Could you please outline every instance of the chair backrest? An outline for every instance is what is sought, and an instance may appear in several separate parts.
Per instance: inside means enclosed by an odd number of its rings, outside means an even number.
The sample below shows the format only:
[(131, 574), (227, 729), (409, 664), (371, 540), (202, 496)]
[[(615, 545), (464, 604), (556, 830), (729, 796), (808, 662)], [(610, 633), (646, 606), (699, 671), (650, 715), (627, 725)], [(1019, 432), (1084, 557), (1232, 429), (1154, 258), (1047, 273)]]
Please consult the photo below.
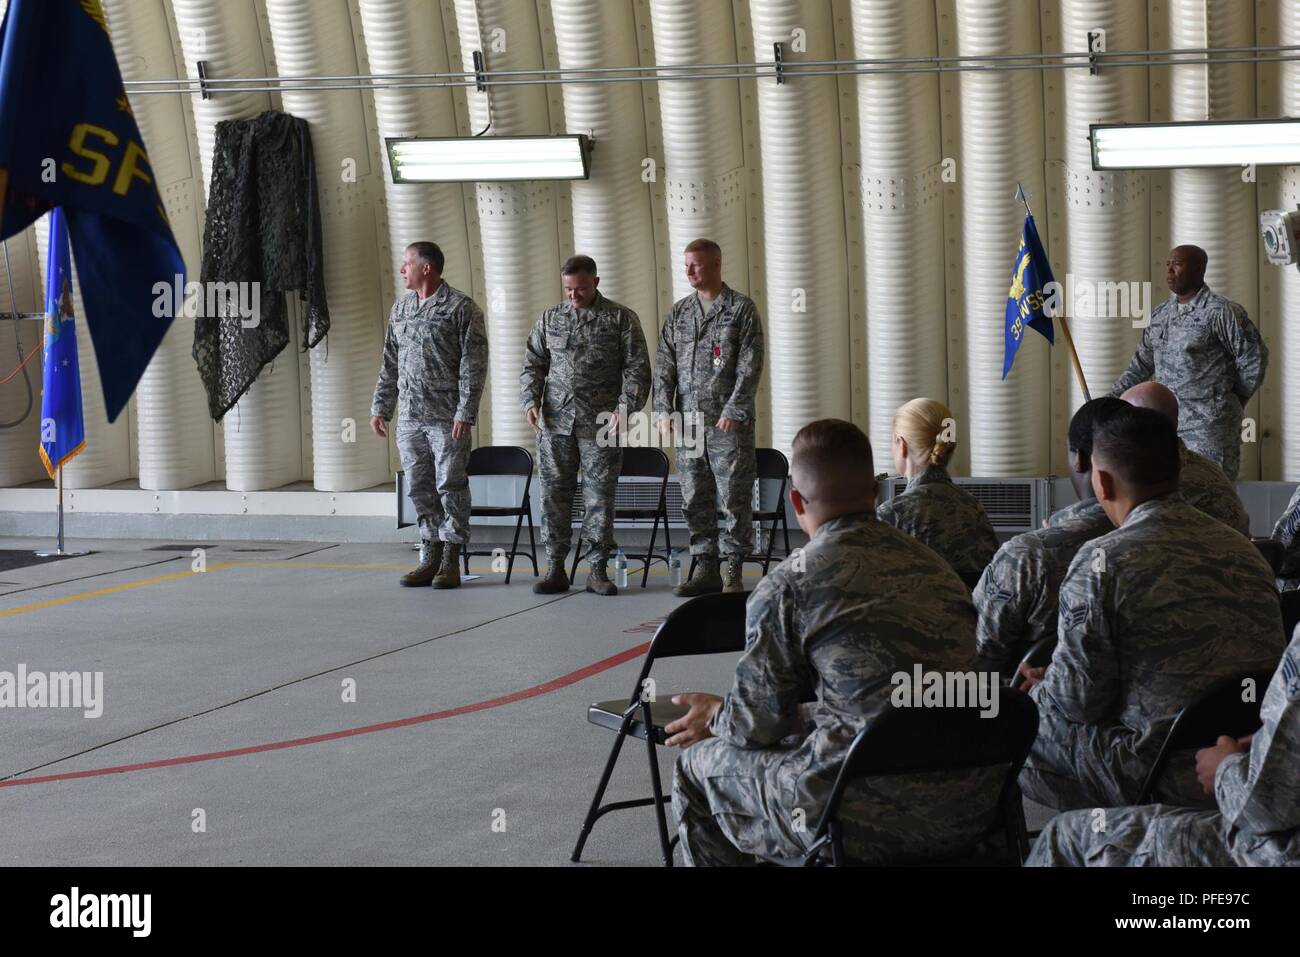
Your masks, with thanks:
[(666, 478), (670, 470), (670, 463), (666, 454), (661, 449), (646, 447), (628, 447), (623, 449), (621, 476)]
[(1057, 635), (1053, 634), (1037, 640), (1029, 649), (1021, 660), (1011, 680), (1011, 689), (1019, 689), (1025, 680), (1020, 670), (1021, 666), (1043, 667), (1050, 663), (1054, 651), (1058, 640)]
[(968, 590), (972, 592), (978, 584), (983, 574), (983, 570), (976, 572), (958, 572), (959, 576)]
[(533, 472), (533, 457), (526, 448), (512, 446), (484, 446), (472, 450), (467, 467), (468, 476), (485, 475), (498, 475), (531, 476)]
[(1297, 625), (1300, 621), (1300, 591), (1294, 590), (1281, 592), (1280, 601), (1285, 636), (1288, 641), (1293, 637)]
[(784, 481), (789, 477), (789, 462), (785, 455), (777, 449), (771, 448), (756, 448), (756, 473), (758, 479), (772, 479)]
[(657, 629), (647, 656), (647, 669), (650, 661), (659, 658), (745, 651), (745, 610), (748, 594), (734, 592), (702, 595), (685, 602), (673, 610)]
[(1285, 553), (1282, 543), (1271, 538), (1251, 538), (1252, 542), (1260, 552), (1262, 556), (1269, 564), (1276, 576), (1279, 572)]
[[(1166, 765), (1173, 752), (1214, 745), (1220, 735), (1240, 737), (1256, 732), (1261, 725), (1260, 712), (1263, 695), (1273, 676), (1273, 671), (1261, 670), (1230, 675), (1215, 682), (1199, 697), (1179, 711), (1139, 792), (1137, 804), (1150, 802)], [(1253, 681), (1251, 701), (1244, 700), (1248, 681)]]
[(837, 816), (845, 791), (853, 781), (867, 777), (920, 773), (1006, 765), (1003, 791), (1015, 781), (1038, 733), (1038, 707), (1026, 694), (998, 693), (998, 713), (985, 718), (978, 706), (959, 708), (890, 708), (856, 735), (842, 764), (817, 831), (819, 838)]

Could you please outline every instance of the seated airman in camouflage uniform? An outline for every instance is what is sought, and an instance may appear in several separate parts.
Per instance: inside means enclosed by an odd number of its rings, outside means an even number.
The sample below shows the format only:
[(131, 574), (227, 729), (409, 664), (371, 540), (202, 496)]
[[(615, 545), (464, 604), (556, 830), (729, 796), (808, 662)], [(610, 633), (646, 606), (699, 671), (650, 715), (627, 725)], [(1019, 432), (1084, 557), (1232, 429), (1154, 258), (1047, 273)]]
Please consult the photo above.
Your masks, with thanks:
[(979, 577), (998, 549), (996, 533), (982, 506), (974, 497), (953, 483), (945, 468), (956, 447), (956, 427), (950, 411), (939, 401), (918, 397), (899, 407), (894, 419), (892, 455), (896, 471), (907, 479), (906, 489), (878, 507), (877, 515), (880, 520), (910, 534), (945, 558), (965, 581), (972, 582)]
[(1128, 368), (1115, 382), (1111, 395), (1119, 396), (1136, 384), (1152, 379), (1167, 385), (1177, 396), (1183, 409), (1177, 429), (1189, 447), (1219, 464), (1230, 481), (1238, 478), (1244, 406), (1260, 387), (1267, 367), (1269, 351), (1242, 306), (1212, 291), (1204, 282), (1208, 258), (1203, 248), (1184, 244), (1171, 250), (1167, 262), (1167, 282), (1172, 296), (1153, 311)]
[(408, 292), (393, 304), (386, 331), (383, 359), (372, 403), (370, 428), (384, 438), (396, 406), (398, 418), (395, 437), (411, 499), (417, 513), (421, 540), (420, 565), (400, 579), (402, 585), (452, 588), (460, 586), (459, 555), (469, 538), (471, 503), (467, 467), (471, 449), (470, 435), (486, 379), (488, 348), (482, 311), (474, 301), (442, 280), (443, 253), (434, 242), (416, 242), (407, 248), (401, 270)]
[[(691, 580), (673, 591), (682, 598), (718, 591), (743, 591), (743, 556), (753, 550), (752, 497), (756, 475), (755, 444), (756, 396), (763, 364), (763, 335), (759, 316), (752, 300), (722, 283), (721, 248), (711, 240), (699, 238), (685, 248), (686, 273), (695, 292), (676, 302), (664, 322), (654, 373), (654, 411), (661, 433), (667, 430), (673, 410), (694, 418), (692, 433), (700, 440), (693, 450), (679, 446), (676, 463), (681, 485), (684, 511), (691, 534), (690, 552), (699, 560)], [(719, 572), (718, 508), (726, 514), (720, 549), (727, 559), (727, 577), (724, 584)]]
[[(538, 431), (537, 442), (542, 493), (542, 535), (549, 562), (546, 576), (533, 587), (537, 594), (553, 594), (569, 589), (564, 562), (572, 541), (572, 502), (581, 468), (584, 509), (583, 537), (589, 549), (589, 573), (585, 590), (601, 595), (617, 595), (616, 585), (608, 579), (607, 560), (614, 546), (613, 514), (623, 452), (618, 436), (628, 425), (621, 417), (641, 410), (649, 394), (650, 368), (644, 333), (635, 311), (603, 297), (597, 290), (599, 282), (595, 261), (585, 256), (573, 256), (560, 269), (567, 301), (543, 312), (527, 341), (521, 381), (521, 402), (530, 425)], [(612, 416), (603, 427), (601, 416)]]
[[(1249, 515), (1230, 481), (1216, 462), (1190, 449), (1180, 436), (1179, 442), (1180, 458), (1180, 493), (1185, 500), (1206, 514), (1223, 522), (1249, 538)], [(1121, 398), (1135, 407), (1151, 409), (1164, 415), (1177, 427), (1179, 419), (1179, 407), (1177, 398), (1169, 388), (1157, 382), (1145, 382), (1128, 389)]]
[(1216, 799), (1217, 810), (1207, 811), (1158, 805), (1074, 811), (1055, 817), (1045, 828), (1026, 863), (1030, 865), (1081, 866), (1300, 866), (1300, 715), (1300, 632), (1298, 628), (1264, 695), (1261, 707), (1262, 728), (1250, 737), (1237, 740), (1222, 735), (1215, 746), (1196, 752), (1195, 767), (1201, 786)]
[[(1040, 710), (1040, 730), (1020, 777), (1022, 790), (1030, 799), (1053, 808), (1119, 807), (1133, 802), (1178, 711), (1221, 678), (1244, 671), (1273, 668), (1284, 644), (1280, 608), (1270, 568), (1250, 541), (1178, 498), (1178, 443), (1172, 422), (1155, 411), (1125, 406), (1096, 419), (1093, 436), (1093, 487), (1116, 529), (1081, 546), (1061, 588), (1057, 645), (1043, 680), (1030, 691)], [(1186, 806), (1204, 804), (1203, 793), (1176, 754), (1158, 792), (1162, 800)]]
[(1296, 535), (1300, 527), (1300, 487), (1297, 487), (1280, 518), (1275, 525), (1271, 537), (1282, 544), (1284, 551), (1276, 583), (1280, 591), (1300, 590), (1300, 536)]
[[(673, 797), (685, 861), (693, 865), (753, 863), (756, 855), (796, 856), (810, 844), (839, 768), (856, 733), (890, 708), (895, 676), (915, 669), (969, 672), (974, 666), (974, 612), (962, 581), (942, 559), (914, 539), (875, 519), (875, 484), (869, 440), (854, 424), (837, 420), (821, 420), (804, 427), (794, 438), (790, 500), (810, 543), (759, 581), (747, 603), (746, 644), (729, 695), (682, 694), (672, 700), (690, 707), (686, 716), (667, 725), (668, 745), (686, 747), (677, 761)], [(995, 766), (936, 776), (876, 778), (848, 790), (841, 812), (847, 854), (871, 863), (898, 862), (961, 852), (989, 825), (1004, 773)]]
[(1091, 487), (1092, 425), (1098, 411), (1121, 404), (1119, 399), (1104, 397), (1084, 403), (1070, 421), (1067, 443), (1067, 457), (1070, 476), (1078, 501), (1053, 513), (1046, 527), (1019, 534), (1002, 545), (983, 574), (972, 595), (979, 618), (976, 638), (977, 650), (983, 666), (1010, 675), (1019, 661), (1035, 642), (1056, 635), (1060, 585), (1079, 546), (1114, 529)]

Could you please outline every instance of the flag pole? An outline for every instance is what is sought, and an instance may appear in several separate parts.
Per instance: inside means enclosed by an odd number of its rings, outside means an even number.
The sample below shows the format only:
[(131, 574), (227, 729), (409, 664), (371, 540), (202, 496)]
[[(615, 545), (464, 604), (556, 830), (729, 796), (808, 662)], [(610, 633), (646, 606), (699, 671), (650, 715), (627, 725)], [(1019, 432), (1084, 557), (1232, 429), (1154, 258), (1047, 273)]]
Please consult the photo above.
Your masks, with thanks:
[(57, 513), (58, 517), (57, 538), (57, 553), (60, 555), (64, 554), (64, 514), (63, 491), (63, 466), (61, 462), (57, 470)]
[[(1081, 386), (1085, 401), (1091, 401), (1091, 396), (1071, 333), (1066, 316), (1062, 313), (1061, 315), (1052, 317), (1059, 323), (1067, 344), (1075, 373)], [(1017, 186), (1017, 195), (1023, 204), (1027, 214), (1032, 217), (1032, 212), (1022, 186), (1018, 181)]]

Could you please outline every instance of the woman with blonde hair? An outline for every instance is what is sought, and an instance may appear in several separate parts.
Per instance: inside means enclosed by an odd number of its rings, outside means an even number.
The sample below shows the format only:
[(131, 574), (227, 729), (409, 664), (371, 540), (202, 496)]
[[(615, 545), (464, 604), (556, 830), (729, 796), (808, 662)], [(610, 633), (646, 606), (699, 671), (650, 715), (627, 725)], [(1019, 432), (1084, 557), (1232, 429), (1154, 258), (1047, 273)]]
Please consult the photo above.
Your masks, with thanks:
[(906, 532), (944, 557), (971, 587), (998, 550), (999, 543), (992, 525), (980, 503), (952, 481), (945, 468), (956, 447), (956, 426), (950, 410), (941, 402), (928, 398), (916, 398), (899, 407), (893, 421), (892, 458), (899, 475), (907, 479), (906, 489), (878, 507), (877, 515), (879, 519)]

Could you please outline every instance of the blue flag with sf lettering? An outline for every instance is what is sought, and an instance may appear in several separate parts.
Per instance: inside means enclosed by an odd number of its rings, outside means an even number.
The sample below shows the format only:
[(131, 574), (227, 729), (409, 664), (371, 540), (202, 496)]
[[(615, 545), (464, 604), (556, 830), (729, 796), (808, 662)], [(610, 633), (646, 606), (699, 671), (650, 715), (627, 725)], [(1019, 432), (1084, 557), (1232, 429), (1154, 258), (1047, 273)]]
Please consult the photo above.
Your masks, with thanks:
[(161, 318), (154, 317), (155, 283), (184, 288), (184, 263), (168, 223), (144, 145), (124, 89), (99, 0), (10, 0), (0, 32), (0, 239), (19, 233), (53, 206), (63, 207), (79, 278), (86, 321), (96, 353), (109, 422), (122, 411), (178, 309)]
[(1025, 327), (1032, 327), (1054, 345), (1054, 325), (1044, 306), (1052, 295), (1045, 287), (1055, 283), (1049, 262), (1038, 235), (1032, 215), (1026, 215), (1012, 274), (1005, 314), (1005, 338), (1003, 380), (1007, 377), (1024, 337)]
[(62, 209), (57, 207), (51, 212), (46, 275), (45, 316), (40, 456), (52, 480), (60, 466), (85, 448), (83, 413), (77, 343), (74, 323), (71, 263), (67, 231)]

